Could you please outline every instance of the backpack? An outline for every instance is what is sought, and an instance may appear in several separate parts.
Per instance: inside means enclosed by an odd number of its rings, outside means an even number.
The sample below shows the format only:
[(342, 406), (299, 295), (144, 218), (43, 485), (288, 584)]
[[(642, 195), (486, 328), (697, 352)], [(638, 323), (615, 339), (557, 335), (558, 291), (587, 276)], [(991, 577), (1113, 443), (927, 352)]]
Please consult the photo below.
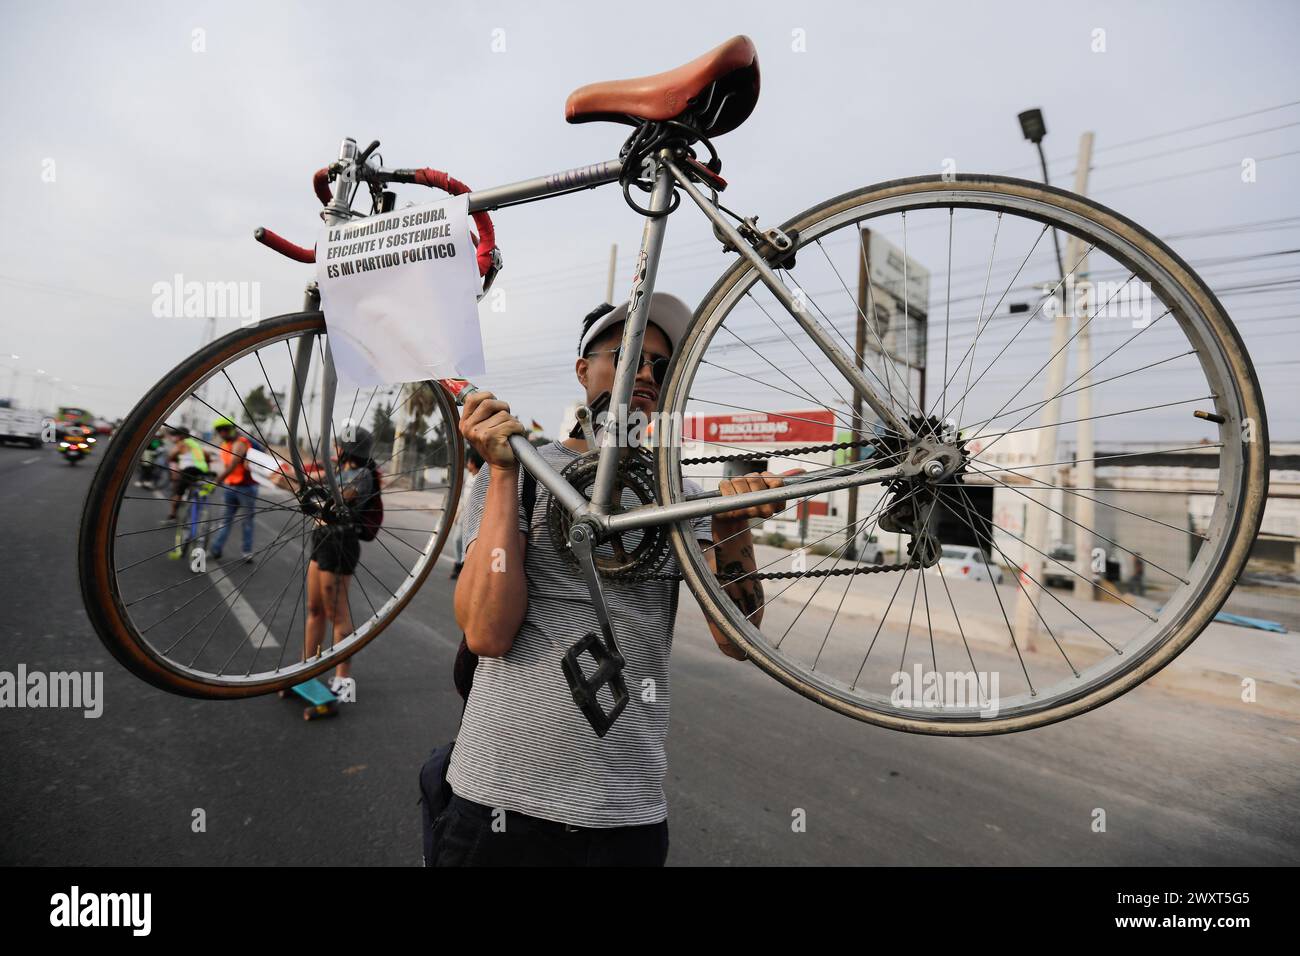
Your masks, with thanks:
[(382, 475), (379, 469), (372, 464), (368, 465), (371, 475), (374, 489), (357, 511), (358, 524), (357, 528), (358, 536), (361, 541), (372, 541), (376, 538), (384, 518), (380, 481)]
[[(433, 834), (435, 822), (446, 808), (453, 794), (446, 778), (455, 740), (433, 750), (420, 769), (419, 780), (423, 835), (423, 860), (425, 866), (432, 866), (435, 848)], [(466, 638), (462, 635), (453, 667), (453, 681), (462, 700), (462, 713), (467, 702), (478, 658), (468, 647)], [(523, 468), (521, 495), (527, 526), (531, 529), (537, 489), (535, 476)]]

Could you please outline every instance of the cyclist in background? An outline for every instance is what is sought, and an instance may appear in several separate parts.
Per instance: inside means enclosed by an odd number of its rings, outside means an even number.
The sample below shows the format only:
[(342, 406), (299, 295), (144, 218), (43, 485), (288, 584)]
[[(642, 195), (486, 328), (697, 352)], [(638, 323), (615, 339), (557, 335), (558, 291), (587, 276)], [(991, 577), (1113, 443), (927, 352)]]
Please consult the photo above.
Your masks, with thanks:
[(161, 483), (159, 474), (162, 470), (158, 461), (158, 457), (163, 454), (166, 444), (163, 433), (160, 429), (150, 440), (141, 457), (140, 477), (136, 483), (137, 487), (148, 488), (158, 487)]
[(173, 441), (173, 446), (167, 460), (173, 472), (173, 492), (170, 502), (169, 516), (162, 523), (171, 523), (177, 520), (177, 513), (179, 505), (195, 482), (201, 479), (206, 479), (210, 472), (207, 453), (201, 442), (191, 436), (190, 432), (184, 427), (169, 427), (168, 432)]
[(213, 428), (220, 440), (221, 470), (215, 483), (222, 488), (225, 517), (212, 543), (211, 556), (219, 560), (240, 511), (246, 511), (243, 521), (241, 561), (248, 563), (253, 560), (253, 542), (259, 489), (245, 458), (252, 445), (246, 436), (240, 435), (234, 422), (224, 417), (219, 417), (213, 421)]

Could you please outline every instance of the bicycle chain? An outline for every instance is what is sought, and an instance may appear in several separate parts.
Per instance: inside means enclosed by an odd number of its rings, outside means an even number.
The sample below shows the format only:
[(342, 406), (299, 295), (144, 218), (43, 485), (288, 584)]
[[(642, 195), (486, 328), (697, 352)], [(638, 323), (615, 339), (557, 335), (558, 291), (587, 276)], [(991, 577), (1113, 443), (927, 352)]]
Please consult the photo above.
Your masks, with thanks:
[[(738, 580), (782, 580), (815, 577), (825, 577), (892, 572), (920, 567), (922, 562), (915, 559), (901, 564), (860, 566), (853, 568), (841, 568), (825, 570), (773, 572), (754, 572), (734, 577), (717, 575), (718, 582), (724, 586)], [(729, 461), (746, 461), (765, 460), (774, 457), (790, 457), (825, 451), (835, 451), (868, 446), (881, 446), (880, 437), (855, 441), (797, 447), (792, 449), (782, 449), (778, 452), (754, 452), (683, 459), (679, 465), (711, 464)], [(615, 573), (606, 576), (615, 579), (642, 581), (682, 581), (685, 577), (679, 572), (656, 572)]]
[[(770, 572), (757, 572), (735, 576), (717, 576), (717, 581), (724, 586), (739, 580), (779, 580), (881, 573), (920, 568), (923, 564), (918, 559), (901, 564), (860, 566), (853, 568), (840, 568), (823, 570)], [(681, 573), (656, 572), (652, 574), (639, 576), (638, 581), (654, 580), (681, 581), (685, 579)]]
[(711, 464), (729, 461), (756, 460), (764, 460), (776, 457), (785, 458), (822, 451), (833, 451), (866, 446), (879, 445), (881, 440), (877, 438), (848, 442), (807, 446), (770, 452), (756, 452), (683, 459), (679, 465)]

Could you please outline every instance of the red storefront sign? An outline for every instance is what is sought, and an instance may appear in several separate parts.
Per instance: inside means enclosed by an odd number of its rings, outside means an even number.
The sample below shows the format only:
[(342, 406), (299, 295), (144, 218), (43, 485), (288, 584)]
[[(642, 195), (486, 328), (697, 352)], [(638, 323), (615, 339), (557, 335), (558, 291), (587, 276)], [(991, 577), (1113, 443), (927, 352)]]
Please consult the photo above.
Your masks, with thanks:
[(826, 501), (811, 499), (804, 499), (797, 504), (796, 515), (796, 520), (801, 520), (806, 517), (811, 516), (827, 516), (829, 513), (829, 507)]
[(826, 443), (834, 441), (835, 426), (832, 411), (824, 409), (804, 411), (689, 416), (684, 424), (685, 439), (690, 440), (724, 443), (763, 445)]

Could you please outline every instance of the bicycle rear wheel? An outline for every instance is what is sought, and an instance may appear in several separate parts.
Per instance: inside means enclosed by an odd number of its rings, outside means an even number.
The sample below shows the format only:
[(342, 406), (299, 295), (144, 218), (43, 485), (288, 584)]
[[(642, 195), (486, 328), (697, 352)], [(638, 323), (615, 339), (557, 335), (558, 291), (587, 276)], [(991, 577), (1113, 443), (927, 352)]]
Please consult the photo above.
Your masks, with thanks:
[[(1267, 495), (1268, 432), (1258, 382), (1237, 330), (1206, 283), (1160, 240), (1118, 213), (1063, 190), (1000, 176), (902, 179), (839, 196), (782, 224), (797, 243), (775, 272), (804, 315), (831, 337), (912, 431), (954, 453), (961, 466), (941, 476), (861, 486), (855, 495), (807, 502), (793, 488), (786, 511), (758, 532), (758, 572), (786, 574), (762, 594), (762, 628), (719, 586), (689, 528), (675, 525), (672, 539), (687, 582), (709, 616), (769, 674), (818, 703), (861, 720), (908, 732), (957, 735), (1020, 731), (1083, 713), (1124, 693), (1172, 661), (1212, 620), (1248, 559)], [(675, 356), (661, 402), (665, 427), (656, 429), (658, 480), (663, 501), (684, 501), (682, 473), (707, 487), (761, 463), (774, 472), (794, 466), (840, 471), (862, 459), (899, 463), (920, 446), (888, 428), (743, 258), (712, 287)], [(876, 535), (893, 553), (883, 570), (859, 565), (852, 550)], [(1053, 229), (1069, 238), (1062, 262), (1053, 253)], [(782, 537), (799, 539), (794, 553), (779, 548)]]
[[(279, 691), (338, 665), (379, 635), (411, 600), (435, 564), (449, 532), (461, 491), (464, 461), (455, 402), (436, 382), (337, 392), (328, 435), (320, 435), (320, 373), (327, 346), (324, 319), (318, 311), (277, 317), (218, 339), (174, 369), (132, 411), (110, 445), (92, 483), (83, 512), (78, 552), (83, 598), (95, 631), (115, 657), (137, 676), (164, 689), (193, 697), (236, 698)], [(253, 559), (184, 554), (185, 569), (167, 559), (175, 526), (159, 525), (169, 495), (132, 484), (150, 442), (160, 429), (186, 427), (215, 463), (221, 460), (220, 439), (211, 434), (211, 423), (220, 416), (236, 423), (237, 432), (261, 449), (248, 464), (259, 483), (251, 506), (236, 519), (254, 522)], [(351, 631), (338, 635), (326, 620), (322, 646), (308, 658), (305, 645), (307, 564), (326, 561), (317, 527), (355, 535), (360, 520), (354, 507), (338, 514), (328, 506), (320, 460), (363, 428), (372, 432), (371, 459), (381, 475), (384, 517), (373, 541), (363, 542), (350, 578)], [(229, 517), (214, 486), (205, 506), (196, 509), (194, 537), (200, 550)], [(282, 478), (291, 475), (294, 441), (308, 477), (300, 488)], [(289, 423), (294, 402), (303, 410), (292, 437)], [(188, 500), (179, 521), (184, 530), (191, 516)], [(213, 485), (214, 473), (197, 480)]]

